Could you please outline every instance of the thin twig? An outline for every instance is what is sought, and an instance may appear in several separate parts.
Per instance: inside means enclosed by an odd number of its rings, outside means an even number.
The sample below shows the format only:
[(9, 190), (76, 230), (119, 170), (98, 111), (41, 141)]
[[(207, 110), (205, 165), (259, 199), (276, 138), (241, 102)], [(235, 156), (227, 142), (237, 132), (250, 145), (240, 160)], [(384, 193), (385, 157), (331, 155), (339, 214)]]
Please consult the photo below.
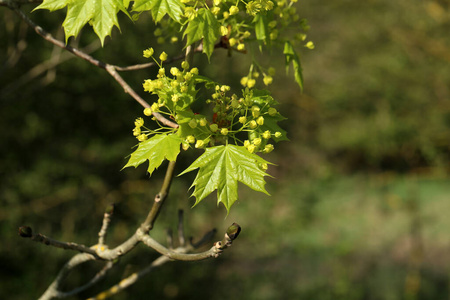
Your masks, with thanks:
[(148, 233), (153, 227), (157, 217), (168, 194), (172, 180), (174, 172), (175, 165), (175, 161), (169, 161), (165, 177), (160, 191), (155, 197), (153, 205), (145, 221), (142, 223), (141, 228), (143, 232)]
[(40, 234), (35, 234), (31, 233), (29, 236), (22, 236), (29, 238), (33, 241), (41, 243), (46, 245), (55, 247), (67, 250), (73, 250), (92, 255), (97, 259), (101, 259), (97, 253), (94, 249), (87, 247), (84, 245), (71, 242), (61, 242), (50, 238), (44, 235)]
[(56, 298), (61, 298), (65, 294), (59, 290), (60, 286), (62, 282), (73, 269), (77, 266), (83, 263), (91, 260), (95, 260), (94, 256), (84, 253), (78, 254), (71, 258), (64, 266), (60, 271), (54, 281), (50, 285), (44, 293), (38, 300), (46, 300)]
[[(135, 92), (123, 79), (116, 71), (116, 66), (108, 64), (97, 59), (87, 54), (82, 51), (70, 46), (65, 44), (61, 41), (55, 38), (41, 27), (36, 24), (30, 19), (19, 9), (9, 2), (7, 2), (6, 5), (15, 12), (28, 24), (34, 29), (37, 34), (38, 34), (46, 40), (59, 47), (66, 50), (96, 66), (107, 70), (110, 75), (123, 87), (125, 92), (129, 94), (139, 103), (145, 108), (150, 107), (150, 105)], [(157, 112), (153, 112), (153, 116), (159, 121), (165, 125), (174, 128), (178, 128), (178, 124), (175, 123), (167, 119)]]
[(109, 270), (114, 266), (114, 262), (110, 261), (108, 261), (102, 269), (87, 283), (68, 292), (60, 292), (60, 298), (63, 298), (73, 296), (91, 287), (106, 276)]
[(99, 235), (98, 244), (100, 247), (104, 245), (105, 239), (107, 232), (107, 230), (111, 221), (111, 219), (114, 209), (114, 205), (113, 203), (109, 204), (104, 214), (101, 230), (99, 232), (98, 237)]
[(160, 257), (153, 261), (150, 265), (139, 272), (138, 273), (134, 273), (130, 275), (126, 278), (121, 280), (118, 284), (116, 284), (105, 291), (102, 292), (93, 297), (86, 299), (89, 300), (102, 300), (110, 297), (117, 294), (121, 291), (127, 288), (138, 281), (141, 278), (153, 270), (153, 269), (162, 265), (165, 263), (170, 261), (170, 259), (164, 256), (160, 256)]

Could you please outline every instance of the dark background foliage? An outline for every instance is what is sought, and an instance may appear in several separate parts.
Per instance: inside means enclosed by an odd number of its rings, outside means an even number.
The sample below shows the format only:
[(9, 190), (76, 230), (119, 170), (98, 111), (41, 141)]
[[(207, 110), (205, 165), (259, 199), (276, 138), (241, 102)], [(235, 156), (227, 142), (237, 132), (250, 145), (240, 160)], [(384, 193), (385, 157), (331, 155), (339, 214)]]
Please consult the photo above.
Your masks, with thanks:
[[(236, 243), (219, 258), (196, 263), (172, 262), (157, 270), (115, 299), (152, 297), (158, 299), (391, 299), (444, 299), (449, 297), (449, 210), (450, 72), (448, 66), (450, 59), (450, 7), (446, 1), (303, 1), (297, 11), (311, 23), (309, 37), (316, 44), (316, 50), (300, 49), (305, 76), (305, 92), (301, 94), (293, 79), (284, 75), (283, 59), (274, 52), (265, 60), (278, 70), (272, 87), (274, 97), (282, 103), (280, 109), (289, 119), (282, 124), (288, 131), (291, 142), (280, 143), (268, 159), (278, 165), (268, 171), (277, 178), (268, 180), (269, 198), (242, 187), (239, 201), (225, 220), (225, 209), (216, 207), (213, 196), (193, 209), (187, 190), (195, 174), (175, 178), (167, 206), (163, 210), (153, 235), (163, 242), (166, 227), (175, 229), (177, 209), (185, 209), (187, 233), (196, 238), (215, 226), (222, 233), (233, 221), (241, 224), (244, 230)], [(105, 205), (116, 201), (117, 207), (108, 240), (113, 246), (128, 237), (143, 219), (162, 180), (163, 167), (149, 179), (144, 167), (120, 171), (136, 141), (131, 134), (134, 119), (142, 114), (142, 109), (104, 71), (55, 48), (39, 37), (10, 11), (2, 7), (0, 11), (0, 139), (0, 228), (3, 241), (0, 250), (0, 294), (10, 299), (33, 299), (43, 292), (72, 253), (23, 240), (17, 236), (17, 227), (29, 224), (34, 230), (60, 240), (94, 245)], [(143, 15), (135, 24), (121, 17), (121, 34), (116, 29), (104, 48), (98, 48), (93, 34), (85, 30), (76, 42), (80, 48), (92, 45), (95, 57), (121, 66), (146, 61), (141, 55), (143, 49), (153, 46), (158, 54), (163, 48), (155, 43), (154, 26), (147, 16)], [(244, 55), (227, 56), (226, 51), (217, 51), (208, 66), (205, 56), (194, 58), (202, 72), (238, 90), (240, 77), (248, 68), (249, 58)], [(140, 247), (122, 261), (105, 281), (80, 297), (91, 296), (151, 262), (157, 255), (151, 250)], [(58, 37), (63, 38), (59, 28), (64, 14), (39, 11), (31, 14), (31, 18)], [(143, 96), (142, 81), (153, 76), (155, 69), (121, 74)], [(100, 265), (82, 267), (68, 279), (68, 288), (82, 284)], [(178, 173), (195, 159), (195, 155), (184, 155), (177, 167)], [(179, 53), (183, 45), (175, 43), (169, 48), (170, 55)], [(47, 68), (56, 56), (62, 62)]]

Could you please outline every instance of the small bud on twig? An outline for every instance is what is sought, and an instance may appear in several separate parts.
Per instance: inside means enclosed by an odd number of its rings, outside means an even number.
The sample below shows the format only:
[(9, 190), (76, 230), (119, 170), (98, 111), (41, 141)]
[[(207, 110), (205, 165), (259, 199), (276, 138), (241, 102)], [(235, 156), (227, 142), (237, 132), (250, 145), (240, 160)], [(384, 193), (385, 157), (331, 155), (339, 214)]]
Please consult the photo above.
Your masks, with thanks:
[(32, 232), (32, 228), (28, 226), (23, 226), (19, 227), (19, 234), (21, 237), (28, 238), (32, 237), (33, 233)]
[(227, 234), (231, 241), (237, 238), (241, 230), (241, 228), (237, 223), (233, 223), (227, 230)]

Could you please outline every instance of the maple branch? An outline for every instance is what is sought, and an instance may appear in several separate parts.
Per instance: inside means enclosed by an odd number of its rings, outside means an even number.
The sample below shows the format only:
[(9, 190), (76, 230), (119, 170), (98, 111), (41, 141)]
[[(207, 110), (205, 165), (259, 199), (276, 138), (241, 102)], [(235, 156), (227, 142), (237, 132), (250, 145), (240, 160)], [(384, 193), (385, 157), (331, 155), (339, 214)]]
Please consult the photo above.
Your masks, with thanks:
[(107, 230), (111, 221), (111, 217), (113, 213), (114, 209), (114, 204), (109, 204), (111, 205), (108, 205), (105, 211), (103, 219), (102, 226), (100, 230), (98, 235), (99, 237), (98, 242), (98, 246), (100, 246), (100, 247), (104, 245), (105, 239), (107, 232)]
[[(91, 298), (86, 299), (89, 300), (96, 300), (105, 299), (117, 294), (121, 291), (127, 288), (135, 283), (140, 279), (152, 271), (156, 268), (168, 262), (173, 261), (169, 257), (162, 255), (156, 259), (149, 265), (143, 269), (128, 276), (127, 278), (123, 279), (118, 283), (104, 291)], [(205, 244), (211, 240), (216, 230), (214, 229), (203, 236), (198, 242), (187, 247), (179, 247), (173, 250), (174, 252), (185, 253), (193, 249), (200, 247)], [(171, 249), (171, 239), (168, 244)]]
[(67, 250), (74, 250), (94, 256), (96, 259), (100, 259), (95, 250), (84, 245), (79, 244), (71, 242), (61, 242), (50, 238), (44, 235), (40, 234), (33, 234), (31, 227), (25, 226), (19, 227), (19, 235), (25, 238), (29, 238), (33, 241), (37, 242), (42, 243), (48, 246), (51, 246)]
[(175, 161), (169, 161), (165, 176), (160, 192), (155, 196), (154, 200), (153, 205), (145, 221), (141, 224), (141, 228), (143, 232), (148, 233), (153, 227), (157, 217), (168, 194), (172, 180), (174, 172), (175, 165)]
[(63, 298), (65, 293), (60, 291), (59, 289), (62, 282), (67, 276), (71, 271), (75, 267), (83, 263), (91, 260), (95, 260), (94, 256), (85, 253), (81, 253), (76, 255), (69, 260), (63, 267), (60, 271), (55, 279), (50, 285), (44, 293), (38, 300), (44, 300), (56, 298)]
[[(97, 59), (78, 49), (65, 44), (65, 43), (55, 38), (41, 27), (36, 24), (23, 13), (17, 6), (18, 5), (11, 1), (6, 1), (5, 6), (7, 6), (22, 18), (28, 25), (34, 29), (36, 33), (51, 43), (61, 48), (66, 50), (96, 66), (107, 70), (110, 75), (123, 87), (124, 91), (134, 98), (135, 100), (145, 108), (150, 107), (150, 105), (135, 92), (125, 81), (117, 72), (116, 69), (120, 67), (106, 63)], [(178, 128), (178, 124), (175, 123), (167, 119), (157, 112), (152, 112), (153, 116), (159, 121), (165, 125), (174, 128)], [(1, 2), (6, 0), (0, 0)]]

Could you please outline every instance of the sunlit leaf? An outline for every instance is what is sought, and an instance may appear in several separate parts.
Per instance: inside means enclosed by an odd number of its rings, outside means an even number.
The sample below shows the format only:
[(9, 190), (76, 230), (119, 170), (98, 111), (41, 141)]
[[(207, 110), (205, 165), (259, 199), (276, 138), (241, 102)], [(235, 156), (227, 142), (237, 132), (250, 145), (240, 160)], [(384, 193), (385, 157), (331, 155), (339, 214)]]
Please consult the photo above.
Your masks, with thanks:
[(132, 153), (130, 158), (128, 162), (124, 167), (124, 168), (132, 166), (136, 167), (148, 160), (149, 161), (149, 165), (147, 170), (151, 175), (154, 170), (160, 166), (165, 159), (171, 161), (175, 161), (180, 151), (181, 139), (177, 135), (171, 134), (158, 134), (145, 141), (141, 142), (136, 150)]
[(217, 191), (217, 199), (218, 203), (222, 203), (228, 211), (233, 204), (238, 198), (238, 182), (242, 182), (254, 190), (268, 194), (265, 188), (265, 183), (264, 176), (269, 176), (264, 170), (269, 163), (257, 155), (249, 152), (244, 146), (227, 145), (207, 148), (204, 154), (202, 155), (184, 171), (180, 175), (194, 170), (198, 168), (199, 170), (192, 186), (196, 186), (193, 194), (196, 198), (196, 205), (216, 189)]

